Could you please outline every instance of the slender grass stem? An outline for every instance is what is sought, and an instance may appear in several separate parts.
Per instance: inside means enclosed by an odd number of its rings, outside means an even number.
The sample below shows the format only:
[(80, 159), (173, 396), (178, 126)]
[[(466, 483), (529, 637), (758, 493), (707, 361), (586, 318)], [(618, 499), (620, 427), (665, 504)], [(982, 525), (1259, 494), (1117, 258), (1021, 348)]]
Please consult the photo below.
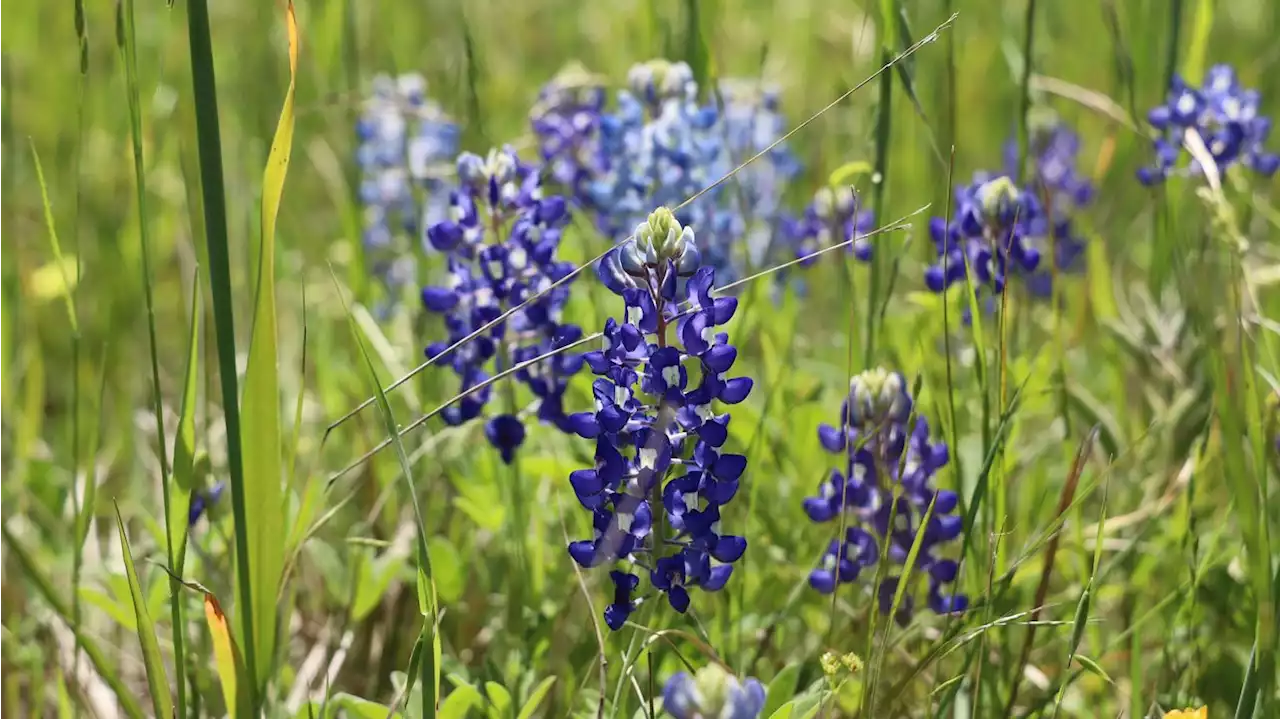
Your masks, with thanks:
[[(142, 115), (137, 62), (137, 41), (133, 0), (124, 0), (117, 10), (124, 16), (116, 26), (124, 31), (119, 39), (124, 57), (134, 172), (136, 181), (135, 188), (149, 346), (149, 355), (152, 385), (152, 404), (156, 426), (156, 450), (161, 470), (160, 480), (166, 521), (166, 549), (170, 565), (175, 565), (176, 549), (167, 526), (169, 520), (171, 469), (168, 456), (159, 368), (151, 248), (147, 202), (146, 171), (143, 158)], [(182, 596), (174, 579), (170, 578), (170, 603), (177, 703), (174, 708), (180, 718), (186, 716), (186, 692), (184, 639), (186, 630), (182, 615)]]

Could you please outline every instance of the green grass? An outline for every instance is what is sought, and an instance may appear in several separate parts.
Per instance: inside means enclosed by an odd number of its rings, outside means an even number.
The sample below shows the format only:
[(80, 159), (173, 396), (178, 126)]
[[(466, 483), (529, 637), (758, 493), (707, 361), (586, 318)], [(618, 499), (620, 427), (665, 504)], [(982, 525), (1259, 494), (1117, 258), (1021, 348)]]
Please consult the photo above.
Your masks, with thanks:
[[(1280, 710), (1275, 677), (1280, 620), (1275, 399), (1280, 368), (1280, 252), (1274, 181), (1228, 172), (1219, 192), (1176, 181), (1152, 192), (1132, 178), (1151, 152), (1139, 129), (1169, 76), (1228, 62), (1262, 95), (1264, 114), (1280, 114), (1280, 15), (1267, 0), (1062, 3), (1021, 0), (582, 3), (328, 0), (299, 4), (300, 58), (291, 74), (283, 3), (120, 3), (107, 3), (6, 3), (3, 10), (3, 223), (9, 234), (0, 266), (5, 593), (2, 709), (20, 715), (228, 714), (213, 642), (195, 586), (221, 597), (235, 642), (239, 717), (266, 706), (269, 716), (645, 716), (669, 675), (715, 662), (762, 680), (777, 716), (1041, 717), (1146, 716), (1206, 704), (1211, 717), (1270, 717)], [(479, 422), (449, 429), (435, 416), (457, 393), (451, 371), (422, 364), (422, 349), (441, 329), (409, 295), (385, 318), (372, 310), (384, 298), (361, 258), (352, 122), (373, 73), (417, 71), (462, 127), (465, 150), (510, 141), (532, 159), (527, 113), (541, 84), (572, 59), (620, 86), (630, 65), (662, 51), (707, 78), (766, 75), (778, 84), (805, 174), (787, 201), (793, 208), (828, 181), (855, 184), (882, 224), (929, 203), (900, 230), (877, 234), (871, 267), (830, 252), (810, 268), (787, 268), (810, 288), (772, 301), (770, 274), (727, 289), (743, 299), (730, 330), (756, 390), (734, 411), (728, 444), (751, 462), (724, 525), (749, 539), (749, 549), (724, 593), (696, 593), (690, 615), (675, 615), (655, 596), (631, 617), (639, 626), (609, 633), (598, 616), (612, 595), (605, 571), (579, 571), (562, 547), (591, 529), (565, 478), (591, 462), (593, 443), (533, 424), (515, 473), (490, 452)], [(868, 590), (875, 572), (825, 598), (805, 582), (835, 527), (807, 521), (800, 504), (834, 465), (815, 437), (818, 423), (834, 421), (851, 375), (876, 364), (897, 369), (919, 387), (915, 411), (951, 449), (938, 483), (959, 490), (966, 534), (953, 550), (972, 609), (944, 620), (923, 612), (904, 630), (880, 612)], [(1081, 166), (1099, 190), (1076, 224), (1092, 240), (1080, 274), (1058, 277), (1056, 302), (1030, 302), (1013, 283), (993, 315), (959, 288), (943, 298), (926, 292), (920, 277), (933, 252), (926, 222), (951, 210), (950, 188), (1001, 162), (1006, 139), (1028, 153), (1028, 117), (1048, 105), (1082, 135)], [(590, 337), (620, 310), (583, 270), (566, 313)], [(608, 248), (582, 217), (567, 232), (561, 253), (582, 264)], [(188, 534), (183, 528), (188, 498), (220, 481), (229, 491)], [(822, 655), (858, 653), (865, 667), (827, 680)], [(892, 69), (876, 72), (956, 12), (955, 22)], [(590, 407), (587, 373), (572, 382), (566, 409)], [(531, 398), (495, 379), (493, 408)]]

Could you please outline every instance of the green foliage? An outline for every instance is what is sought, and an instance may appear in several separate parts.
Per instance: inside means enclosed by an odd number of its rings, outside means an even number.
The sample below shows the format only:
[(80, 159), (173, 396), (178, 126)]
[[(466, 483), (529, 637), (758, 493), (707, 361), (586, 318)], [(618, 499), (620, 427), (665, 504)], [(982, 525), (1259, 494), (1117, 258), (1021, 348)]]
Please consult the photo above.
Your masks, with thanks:
[[(1276, 395), (1280, 374), (1280, 277), (1271, 186), (1230, 171), (1208, 190), (1187, 179), (1150, 192), (1132, 178), (1150, 158), (1143, 117), (1175, 70), (1196, 80), (1210, 64), (1232, 62), (1272, 116), (1280, 110), (1271, 3), (1171, 2), (871, 2), (407, 3), (302, 3), (292, 43), (282, 3), (179, 3), (122, 3), (10, 3), (6, 8), (2, 138), (6, 251), (0, 263), (6, 674), (2, 708), (18, 716), (125, 714), (227, 715), (322, 717), (646, 717), (668, 677), (715, 661), (768, 687), (762, 717), (865, 716), (1157, 716), (1168, 708), (1207, 705), (1211, 716), (1273, 716), (1278, 635)], [(509, 141), (531, 160), (527, 112), (539, 85), (574, 58), (619, 87), (630, 63), (658, 56), (688, 60), (700, 80), (761, 75), (778, 85), (804, 170), (790, 201), (826, 185), (856, 187), (882, 223), (931, 201), (902, 231), (876, 236), (876, 264), (857, 266), (840, 251), (788, 272), (808, 289), (775, 291), (769, 276), (732, 288), (743, 299), (729, 332), (740, 340), (738, 366), (757, 381), (750, 400), (734, 409), (728, 445), (750, 457), (742, 495), (723, 520), (750, 545), (725, 592), (699, 595), (686, 616), (649, 597), (632, 619), (647, 629), (609, 633), (598, 616), (613, 595), (603, 571), (574, 572), (563, 543), (592, 531), (565, 478), (592, 461), (592, 444), (531, 422), (517, 474), (497, 462), (478, 422), (455, 428), (421, 418), (455, 397), (457, 380), (446, 367), (408, 374), (443, 328), (410, 297), (381, 315), (361, 250), (352, 123), (374, 72), (422, 71), (472, 151)], [(959, 490), (965, 525), (959, 586), (974, 602), (963, 617), (934, 618), (902, 583), (891, 608), (916, 600), (916, 622), (901, 630), (874, 605), (872, 568), (830, 600), (809, 590), (806, 575), (835, 530), (808, 522), (800, 503), (839, 461), (821, 450), (814, 429), (834, 419), (852, 371), (892, 365), (920, 384), (916, 410), (952, 452), (938, 483)], [(1027, 154), (1027, 115), (1044, 105), (1082, 135), (1081, 167), (1100, 191), (1076, 224), (1089, 243), (1078, 274), (1059, 278), (1053, 302), (1032, 301), (1013, 283), (994, 314), (965, 282), (944, 297), (925, 293), (919, 277), (932, 256), (927, 216), (951, 214), (949, 187), (1002, 163), (1002, 143), (1012, 137)], [(564, 318), (592, 334), (622, 309), (582, 271)], [(607, 246), (582, 216), (564, 234), (565, 255), (585, 261)], [(198, 576), (228, 604), (204, 615), (179, 580)], [(821, 658), (854, 652), (868, 665), (828, 681)], [(188, 527), (190, 500), (220, 481), (228, 493)], [(590, 378), (574, 378), (565, 410), (591, 407)], [(955, 11), (959, 15), (936, 43), (925, 38)], [(877, 76), (882, 64), (919, 43), (918, 51)], [(919, 541), (906, 562), (921, 574)]]

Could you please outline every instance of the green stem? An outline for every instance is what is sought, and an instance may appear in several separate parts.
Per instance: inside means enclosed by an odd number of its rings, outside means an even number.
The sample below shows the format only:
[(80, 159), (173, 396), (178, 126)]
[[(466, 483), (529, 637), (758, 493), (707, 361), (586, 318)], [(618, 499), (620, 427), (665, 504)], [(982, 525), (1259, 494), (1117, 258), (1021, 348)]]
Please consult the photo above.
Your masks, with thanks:
[(1018, 133), (1018, 146), (1017, 183), (1021, 188), (1025, 179), (1029, 142), (1029, 129), (1028, 122), (1031, 106), (1030, 81), (1032, 75), (1036, 10), (1037, 0), (1027, 0), (1023, 44), (1022, 50), (1023, 58), (1020, 97), (1020, 109)]
[[(141, 111), (137, 57), (134, 0), (125, 0), (119, 11), (123, 13), (121, 45), (124, 55), (134, 171), (136, 180), (136, 196), (143, 277), (144, 299), (146, 309), (152, 389), (152, 402), (156, 425), (156, 450), (161, 469), (162, 498), (166, 519), (166, 548), (169, 565), (174, 566), (175, 555), (171, 532), (167, 528), (169, 519), (171, 470), (168, 459), (158, 361), (157, 335), (155, 318), (152, 263), (146, 203), (147, 187), (143, 157)], [(170, 576), (170, 604), (177, 690), (175, 711), (179, 717), (186, 717), (184, 663), (184, 641), (185, 625), (182, 618), (182, 594), (175, 578)]]

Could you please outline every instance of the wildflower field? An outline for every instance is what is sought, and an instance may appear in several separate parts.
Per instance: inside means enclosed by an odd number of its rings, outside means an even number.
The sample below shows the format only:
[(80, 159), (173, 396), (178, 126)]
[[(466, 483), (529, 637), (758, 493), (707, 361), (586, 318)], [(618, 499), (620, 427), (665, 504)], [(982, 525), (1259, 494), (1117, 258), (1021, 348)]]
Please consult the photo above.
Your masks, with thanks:
[(660, 717), (723, 719), (834, 717), (1280, 717), (1280, 199), (1272, 118), (1280, 106), (1280, 6), (1272, 0), (676, 0), (59, 2), (6, 2), (2, 36), (3, 248), (2, 287), (3, 570), (0, 710), (15, 717)]

